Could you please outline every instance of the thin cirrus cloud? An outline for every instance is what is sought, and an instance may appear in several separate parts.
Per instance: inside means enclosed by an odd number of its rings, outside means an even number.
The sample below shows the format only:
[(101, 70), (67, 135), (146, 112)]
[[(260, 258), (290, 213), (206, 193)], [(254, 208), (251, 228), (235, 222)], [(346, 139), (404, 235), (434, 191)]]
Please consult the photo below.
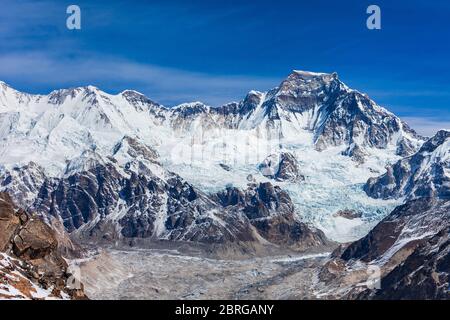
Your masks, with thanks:
[(430, 137), (436, 134), (436, 132), (442, 129), (450, 130), (450, 121), (444, 121), (441, 119), (430, 118), (416, 117), (403, 117), (402, 119), (411, 127), (420, 134), (425, 136)]
[(96, 85), (105, 90), (119, 91), (127, 89), (133, 89), (143, 92), (153, 99), (168, 105), (177, 104), (183, 102), (200, 100), (214, 106), (241, 99), (251, 89), (266, 90), (275, 86), (279, 83), (280, 79), (260, 77), (215, 75), (193, 72), (134, 62), (126, 59), (93, 55), (59, 58), (50, 56), (42, 52), (33, 53), (19, 53), (0, 56), (0, 77), (12, 86), (25, 91), (28, 85), (39, 88), (54, 88), (90, 85)]
[[(266, 90), (277, 85), (282, 80), (274, 78), (239, 76), (211, 75), (139, 63), (119, 58), (92, 55), (88, 56), (77, 55), (76, 57), (68, 58), (52, 57), (43, 52), (34, 52), (32, 53), (17, 53), (6, 55), (0, 55), (0, 80), (4, 80), (17, 89), (26, 91), (29, 86), (45, 88), (54, 88), (90, 85), (92, 84), (112, 93), (127, 89), (135, 89), (146, 94), (152, 99), (169, 106), (184, 102), (200, 100), (214, 106), (241, 99), (250, 89)], [(432, 136), (440, 129), (450, 129), (450, 120), (431, 117), (404, 116), (401, 118), (419, 133), (425, 136)], [(380, 96), (387, 95), (408, 95), (408, 92), (400, 92), (377, 92)], [(431, 94), (436, 92), (420, 92), (419, 96)]]
[[(184, 102), (199, 100), (214, 106), (241, 99), (251, 89), (263, 91), (277, 86), (292, 69), (310, 69), (314, 71), (337, 71), (349, 86), (367, 93), (379, 104), (394, 112), (424, 135), (430, 135), (440, 128), (450, 128), (448, 77), (444, 77), (448, 66), (446, 55), (448, 45), (441, 43), (437, 52), (432, 37), (420, 38), (421, 33), (410, 32), (406, 39), (400, 26), (409, 26), (409, 22), (400, 22), (382, 30), (383, 41), (377, 42), (374, 33), (368, 34), (356, 27), (355, 13), (359, 10), (353, 5), (336, 5), (337, 12), (328, 12), (325, 21), (314, 19), (314, 12), (320, 12), (321, 4), (304, 4), (298, 1), (291, 11), (281, 3), (275, 7), (264, 1), (239, 6), (216, 2), (199, 1), (192, 5), (182, 1), (152, 1), (148, 3), (140, 1), (110, 1), (107, 5), (97, 2), (81, 0), (77, 2), (83, 9), (83, 33), (69, 33), (65, 27), (67, 3), (54, 0), (3, 0), (0, 15), (0, 79), (19, 90), (34, 93), (46, 93), (54, 89), (77, 86), (94, 85), (105, 91), (113, 93), (128, 89), (138, 90), (154, 100), (169, 106)], [(411, 7), (416, 15), (439, 16), (444, 10), (435, 7), (445, 3), (431, 5), (417, 1)], [(423, 26), (425, 34), (436, 31), (436, 37), (442, 37), (441, 19), (434, 19), (437, 25)], [(301, 22), (288, 19), (295, 8), (303, 13)], [(385, 12), (393, 12), (401, 5), (385, 1)], [(327, 22), (340, 32), (332, 33), (322, 24)], [(413, 54), (416, 43), (421, 43), (418, 54)], [(372, 53), (373, 43), (377, 44), (376, 57)], [(396, 32), (401, 31), (402, 39), (396, 37)], [(362, 60), (360, 52), (367, 53)], [(347, 18), (337, 19), (338, 14)]]

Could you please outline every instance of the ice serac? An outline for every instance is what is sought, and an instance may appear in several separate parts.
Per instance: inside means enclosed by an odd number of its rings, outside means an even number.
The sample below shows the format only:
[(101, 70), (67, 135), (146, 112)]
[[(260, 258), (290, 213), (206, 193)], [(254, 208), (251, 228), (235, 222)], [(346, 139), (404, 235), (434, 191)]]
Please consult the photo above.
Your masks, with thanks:
[(388, 199), (405, 197), (411, 199), (421, 197), (437, 197), (450, 199), (450, 131), (445, 130), (441, 130), (433, 137), (423, 144), (419, 151), (413, 155), (400, 160), (393, 165), (387, 167), (387, 172), (379, 177), (370, 179), (363, 188), (370, 197)]

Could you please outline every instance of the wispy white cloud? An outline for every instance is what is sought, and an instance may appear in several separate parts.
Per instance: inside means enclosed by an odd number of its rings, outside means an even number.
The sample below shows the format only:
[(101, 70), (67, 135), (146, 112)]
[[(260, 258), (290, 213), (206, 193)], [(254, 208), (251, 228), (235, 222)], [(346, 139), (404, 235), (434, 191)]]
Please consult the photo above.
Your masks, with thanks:
[[(102, 89), (118, 92), (127, 89), (135, 89), (147, 94), (150, 98), (168, 105), (199, 100), (216, 106), (224, 103), (241, 99), (250, 89), (266, 90), (275, 86), (279, 83), (280, 79), (259, 77), (214, 75), (193, 72), (139, 63), (119, 58), (81, 54), (71, 58), (61, 58), (41, 52), (19, 53), (0, 55), (0, 80), (5, 80), (13, 86), (20, 85), (24, 91), (29, 86), (55, 89), (92, 84), (98, 86)], [(404, 116), (403, 120), (419, 133), (426, 136), (433, 136), (439, 129), (450, 129), (450, 120), (445, 118)]]
[(405, 117), (401, 118), (412, 128), (422, 135), (430, 137), (436, 134), (437, 131), (444, 129), (450, 130), (450, 121), (446, 120), (442, 120), (433, 118), (406, 117)]
[(426, 90), (406, 90), (370, 90), (370, 94), (375, 97), (389, 98), (392, 97), (408, 97), (412, 98), (417, 97), (446, 97), (450, 96), (450, 92), (444, 89)]
[[(37, 1), (25, 0), (3, 0), (0, 12), (0, 79), (23, 91), (33, 87), (33, 93), (40, 89), (42, 93), (51, 89), (92, 84), (106, 91), (120, 91), (126, 89), (137, 89), (153, 99), (168, 105), (189, 101), (199, 100), (212, 105), (218, 105), (231, 101), (241, 99), (250, 89), (265, 90), (276, 86), (280, 80), (268, 77), (237, 75), (215, 74), (187, 71), (180, 67), (167, 67), (132, 60), (126, 56), (106, 55), (94, 47), (87, 53), (81, 36), (68, 37), (65, 27), (66, 9), (67, 4), (48, 0)], [(88, 27), (103, 27), (113, 19), (112, 10), (106, 6), (85, 2), (83, 7), (88, 13), (96, 12), (96, 20), (91, 20)], [(183, 15), (186, 20), (194, 13), (206, 18), (192, 20), (206, 25), (212, 21), (224, 19), (240, 10), (246, 9), (230, 7), (227, 11), (211, 12), (206, 16), (194, 11)], [(151, 5), (153, 14), (161, 13), (173, 14), (173, 10), (164, 10), (160, 8), (167, 2), (155, 3)], [(177, 10), (190, 10), (188, 6)]]
[(234, 75), (215, 75), (193, 72), (134, 62), (120, 58), (81, 54), (71, 58), (53, 56), (43, 52), (36, 52), (26, 53), (19, 52), (0, 56), (0, 79), (10, 82), (12, 86), (16, 84), (21, 86), (46, 87), (57, 88), (92, 84), (98, 86), (102, 89), (120, 91), (126, 89), (135, 89), (145, 93), (152, 99), (168, 104), (197, 100), (203, 101), (212, 105), (216, 105), (241, 99), (250, 89), (265, 90), (270, 89), (279, 83), (280, 79)]

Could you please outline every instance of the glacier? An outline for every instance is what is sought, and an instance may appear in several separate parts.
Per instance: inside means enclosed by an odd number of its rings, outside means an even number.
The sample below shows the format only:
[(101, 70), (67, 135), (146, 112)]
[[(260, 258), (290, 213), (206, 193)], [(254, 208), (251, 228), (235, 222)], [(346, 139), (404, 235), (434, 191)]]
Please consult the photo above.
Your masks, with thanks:
[[(322, 230), (330, 239), (340, 242), (348, 242), (361, 238), (378, 222), (400, 203), (401, 199), (372, 199), (365, 194), (362, 187), (366, 181), (385, 172), (385, 167), (418, 149), (424, 140), (397, 117), (372, 101), (365, 95), (349, 88), (337, 78), (337, 74), (329, 74), (294, 71), (279, 86), (267, 92), (252, 91), (241, 101), (214, 108), (199, 101), (166, 108), (132, 89), (111, 95), (93, 86), (56, 90), (47, 95), (34, 95), (17, 91), (0, 81), (0, 174), (13, 169), (18, 169), (35, 164), (51, 177), (62, 177), (85, 170), (96, 153), (107, 158), (124, 136), (132, 137), (156, 150), (163, 167), (179, 175), (204, 192), (212, 194), (231, 186), (245, 189), (249, 182), (271, 182), (287, 191), (293, 200), (298, 219)], [(306, 179), (297, 183), (273, 181), (263, 176), (258, 170), (258, 166), (268, 155), (291, 152), (300, 163), (300, 172)], [(354, 210), (361, 213), (360, 218), (348, 219), (334, 215), (338, 210)], [(158, 233), (162, 232), (164, 214), (158, 215)], [(156, 176), (165, 174), (156, 165), (153, 169)], [(126, 163), (116, 154), (119, 168)], [(23, 181), (38, 180), (37, 173)], [(32, 183), (24, 182), (30, 191)]]

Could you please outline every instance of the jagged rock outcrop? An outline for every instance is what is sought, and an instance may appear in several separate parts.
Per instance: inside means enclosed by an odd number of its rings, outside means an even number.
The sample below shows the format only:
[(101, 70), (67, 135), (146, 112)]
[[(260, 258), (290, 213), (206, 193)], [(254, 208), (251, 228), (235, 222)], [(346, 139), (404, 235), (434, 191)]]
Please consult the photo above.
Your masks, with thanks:
[(388, 199), (404, 197), (411, 199), (421, 197), (431, 197), (450, 198), (450, 131), (445, 130), (441, 130), (433, 137), (423, 144), (419, 151), (413, 155), (400, 160), (393, 165), (387, 167), (387, 172), (383, 175), (379, 177), (369, 179), (364, 188), (364, 189), (369, 196), (376, 198)]
[(342, 155), (348, 156), (350, 157), (356, 162), (361, 164), (364, 163), (369, 155), (364, 149), (357, 144), (355, 143), (351, 143), (347, 149), (342, 152)]
[(273, 154), (266, 158), (258, 167), (262, 175), (275, 180), (280, 181), (299, 182), (304, 180), (306, 178), (300, 174), (298, 161), (296, 159), (291, 153), (283, 152), (279, 154)]
[(270, 183), (261, 183), (259, 184), (250, 184), (248, 188), (244, 191), (230, 187), (223, 191), (216, 194), (216, 196), (221, 205), (229, 212), (239, 212), (246, 216), (262, 237), (272, 243), (286, 245), (294, 248), (303, 249), (331, 244), (322, 232), (303, 223), (297, 220), (295, 216), (294, 206), (289, 195), (278, 186), (274, 186)]
[(397, 300), (404, 299), (437, 300), (450, 300), (450, 238), (449, 240), (450, 229), (448, 226), (425, 242), (421, 242), (409, 257), (389, 273), (381, 279), (381, 284), (380, 289), (375, 292), (366, 292), (362, 294), (362, 297), (374, 299), (389, 299)]
[[(449, 161), (450, 147), (450, 131), (442, 130), (424, 144), (417, 153), (401, 160), (387, 168), (387, 173), (377, 178), (369, 179), (364, 188), (367, 194), (373, 197), (388, 199), (404, 197), (406, 202), (396, 208), (370, 231), (368, 235), (340, 250), (322, 271), (322, 280), (339, 285), (347, 281), (347, 287), (340, 292), (346, 292), (346, 298), (371, 299), (450, 299), (449, 288), (449, 271), (450, 189)], [(351, 271), (353, 282), (348, 280), (350, 276), (346, 275), (346, 270), (362, 270), (372, 267), (379, 268), (380, 288), (366, 288), (365, 283), (359, 283), (354, 279), (359, 279), (355, 271)]]
[(320, 278), (335, 298), (360, 299), (450, 299), (449, 289), (449, 259), (450, 201), (446, 199), (430, 198), (419, 198), (408, 202), (398, 207), (363, 238), (348, 245), (340, 247), (321, 270)]
[(446, 200), (442, 200), (433, 198), (421, 198), (415, 200), (409, 201), (403, 205), (399, 206), (363, 238), (351, 244), (342, 254), (342, 258), (347, 261), (353, 259), (357, 259), (365, 262), (369, 262), (377, 260), (387, 263), (393, 259), (397, 255), (403, 256), (402, 250), (408, 251), (414, 249), (421, 242), (426, 241), (446, 227), (450, 222), (450, 202)]
[(340, 210), (336, 212), (333, 216), (338, 217), (340, 217), (351, 220), (353, 219), (360, 218), (362, 217), (362, 213), (355, 210), (347, 209), (343, 209), (345, 210)]
[(0, 252), (0, 298), (21, 298), (38, 299), (42, 298), (79, 299), (86, 298), (81, 284), (79, 288), (69, 288), (68, 280), (72, 277), (68, 272), (68, 266), (58, 249), (58, 239), (57, 232), (37, 216), (31, 215), (21, 209), (16, 208), (8, 194), (0, 193)]
[[(30, 209), (46, 217), (51, 217), (64, 222), (65, 229), (83, 238), (94, 238), (110, 241), (140, 238), (145, 239), (179, 241), (191, 241), (211, 244), (244, 243), (262, 243), (261, 238), (268, 243), (301, 249), (329, 244), (324, 235), (319, 231), (309, 227), (295, 219), (293, 203), (287, 193), (269, 184), (254, 185), (245, 192), (243, 201), (232, 202), (234, 197), (239, 197), (240, 191), (234, 190), (225, 202), (227, 190), (223, 195), (210, 196), (196, 188), (177, 175), (164, 169), (159, 162), (157, 152), (137, 139), (126, 136), (118, 142), (106, 158), (94, 151), (89, 151), (67, 163), (64, 176), (58, 178), (44, 177), (39, 180), (41, 184), (35, 197), (28, 205)], [(8, 175), (3, 182), (3, 189), (15, 191), (18, 175)], [(288, 176), (291, 172), (286, 160), (283, 161), (280, 177)], [(26, 175), (27, 166), (19, 171)]]

